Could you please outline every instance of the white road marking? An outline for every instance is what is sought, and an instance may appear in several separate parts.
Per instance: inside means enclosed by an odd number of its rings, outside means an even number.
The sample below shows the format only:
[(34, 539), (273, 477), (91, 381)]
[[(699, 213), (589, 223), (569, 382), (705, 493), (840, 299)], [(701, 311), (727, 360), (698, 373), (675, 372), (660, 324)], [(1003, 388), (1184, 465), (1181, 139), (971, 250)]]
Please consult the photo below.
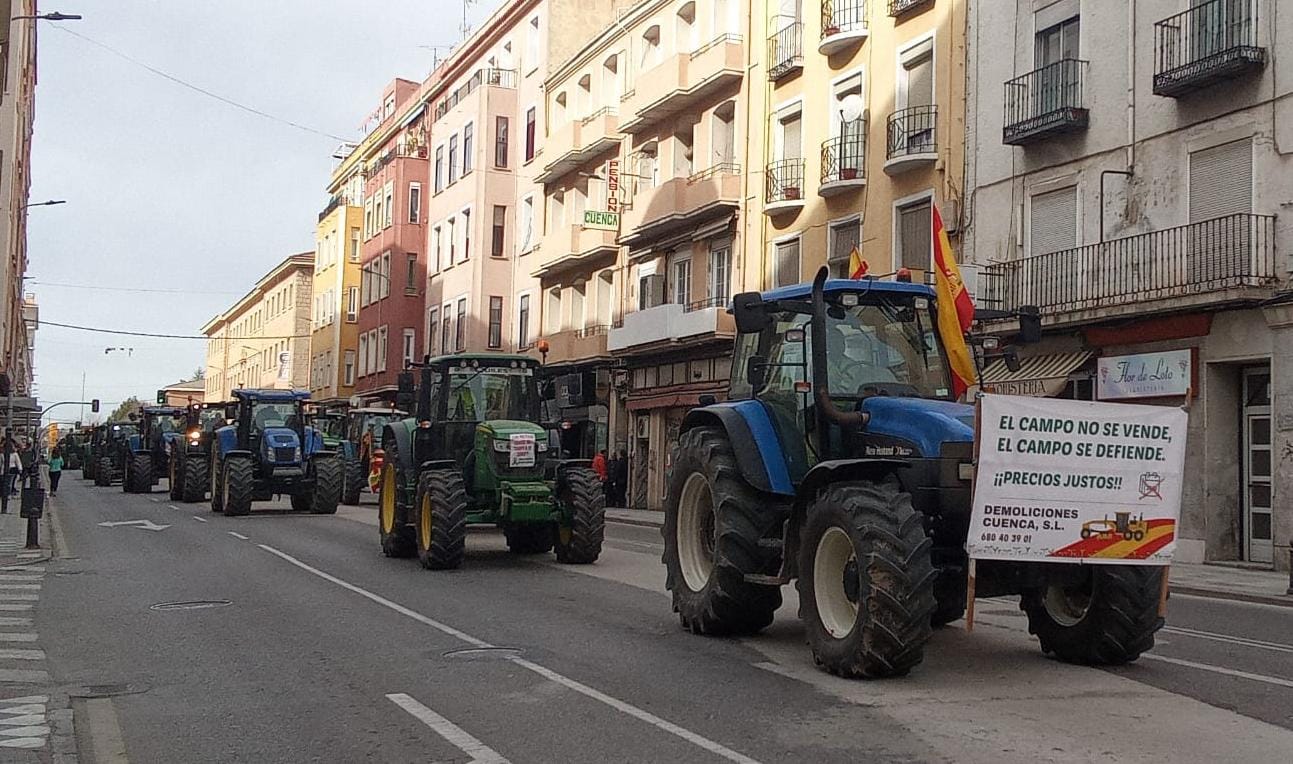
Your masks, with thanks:
[[(1190, 637), (1227, 643), (1237, 645), (1288, 653), (1293, 653), (1293, 645), (1252, 639), (1230, 635), (1178, 627), (1163, 627), (1163, 631)], [(1157, 641), (1164, 644), (1163, 640)]]
[[(637, 707), (601, 692), (530, 661), (513, 656), (507, 659), (517, 665), (638, 719), (711, 752), (725, 759), (742, 764), (759, 764), (756, 760), (728, 748), (718, 743), (665, 720)], [(355, 585), (324, 572), (268, 545), (258, 544), (260, 548), (312, 574), (464, 642), (475, 647), (486, 648), (494, 646), (486, 642)]]
[(1141, 659), (1153, 660), (1239, 678), (1286, 687), (1293, 688), (1293, 680), (1257, 674), (1234, 669), (1148, 653), (1140, 655)]
[(24, 584), (0, 583), (0, 590), (41, 590), (41, 584), (37, 583)]
[(42, 575), (6, 575), (0, 574), (0, 581), (9, 582), (38, 582), (44, 579)]
[(22, 649), (0, 648), (0, 660), (44, 660), (46, 656), (43, 650), (39, 649)]
[(15, 612), (32, 610), (33, 605), (27, 604), (0, 603), (0, 611)]
[(198, 516), (193, 516), (193, 519), (199, 522), (205, 523), (209, 521), (208, 520), (202, 517)]
[(0, 601), (37, 601), (41, 598), (39, 594), (18, 593), (0, 592)]
[(31, 632), (0, 632), (0, 642), (18, 642), (22, 643), (31, 642), (35, 642), (38, 638), (38, 634)]
[(161, 501), (159, 498), (153, 497), (149, 497), (149, 500), (155, 503), (159, 503)]
[(232, 536), (238, 538), (242, 540), (249, 540), (249, 537), (239, 533), (232, 531), (228, 531), (227, 533)]
[(45, 553), (42, 551), (33, 551), (29, 552), (19, 552), (16, 557), (23, 558), (37, 558), (44, 557)]
[(173, 510), (180, 511), (180, 507), (177, 506), (172, 504), (168, 504), (167, 506), (171, 509)]
[(148, 520), (131, 520), (129, 521), (120, 521), (102, 522), (98, 523), (99, 526), (110, 528), (126, 526), (131, 527), (136, 527), (140, 529), (154, 531), (161, 531), (171, 526), (156, 524)]
[(387, 698), (432, 729), (447, 741), (470, 756), (472, 764), (510, 764), (509, 760), (504, 757), (458, 726), (405, 693), (386, 694)]
[(30, 618), (16, 617), (0, 617), (0, 626), (23, 627), (28, 627), (32, 626), (32, 621)]

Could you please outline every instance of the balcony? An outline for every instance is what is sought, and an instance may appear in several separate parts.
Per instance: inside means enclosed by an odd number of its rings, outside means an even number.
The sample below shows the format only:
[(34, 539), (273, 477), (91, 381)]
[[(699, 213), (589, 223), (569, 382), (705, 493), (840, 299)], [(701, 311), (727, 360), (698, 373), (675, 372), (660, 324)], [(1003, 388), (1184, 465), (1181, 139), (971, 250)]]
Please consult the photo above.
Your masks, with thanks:
[(438, 121), (457, 105), (482, 86), (497, 87), (508, 89), (516, 89), (516, 71), (496, 68), (483, 68), (478, 70), (465, 82), (438, 102), (435, 107), (433, 114), (433, 121)]
[(607, 345), (608, 352), (630, 352), (638, 348), (653, 348), (663, 343), (682, 343), (706, 339), (713, 336), (731, 337), (734, 333), (734, 320), (726, 311), (726, 300), (705, 300), (687, 305), (668, 303), (626, 314), (616, 326), (610, 330)]
[(889, 16), (896, 18), (900, 17), (912, 12), (923, 9), (924, 7), (933, 5), (933, 0), (888, 0), (888, 10)]
[(1266, 50), (1258, 45), (1258, 0), (1210, 0), (1156, 23), (1154, 27), (1155, 55), (1154, 93), (1161, 96), (1180, 97), (1225, 80), (1235, 79), (1263, 68), (1266, 60)]
[(793, 21), (768, 38), (768, 76), (770, 81), (775, 82), (800, 71), (803, 65), (803, 23)]
[(1088, 123), (1088, 110), (1085, 105), (1084, 82), (1087, 62), (1075, 59), (1063, 59), (1005, 83), (1005, 112), (1003, 134), (1003, 144), (1021, 146), (1058, 135), (1085, 130)]
[(1038, 305), (1046, 324), (1065, 325), (1124, 316), (1257, 301), (1273, 296), (1276, 286), (1273, 216), (1238, 214), (1187, 225), (987, 266), (980, 270), (979, 280), (985, 306), (1013, 310), (1025, 305)]
[(624, 94), (620, 104), (624, 117), (619, 127), (624, 133), (635, 134), (698, 105), (723, 90), (737, 85), (742, 80), (744, 63), (743, 40), (739, 35), (724, 34), (688, 54), (678, 54), (647, 70), (638, 77), (634, 90)]
[(610, 329), (609, 325), (594, 325), (582, 329), (562, 331), (546, 337), (550, 347), (545, 361), (549, 366), (601, 358), (608, 356), (608, 336)]
[(819, 54), (830, 55), (853, 46), (860, 45), (869, 35), (865, 0), (821, 0), (821, 35), (818, 46)]
[(733, 163), (723, 163), (685, 178), (674, 178), (653, 189), (639, 191), (630, 206), (623, 212), (621, 243), (633, 247), (640, 243), (660, 239), (682, 231), (692, 230), (712, 220), (719, 220), (736, 212), (740, 204), (742, 189), (741, 167)]
[(765, 170), (765, 198), (764, 213), (770, 216), (800, 211), (804, 206), (803, 185), (805, 177), (805, 161), (799, 157), (774, 161), (768, 164)]
[(543, 171), (536, 180), (541, 183), (548, 183), (574, 170), (619, 144), (619, 120), (616, 107), (607, 106), (581, 119), (572, 119), (557, 129), (549, 136), (545, 150), (555, 157), (552, 162), (545, 165)]
[(818, 194), (823, 197), (828, 197), (854, 189), (860, 189), (866, 186), (865, 167), (865, 147), (866, 125), (864, 120), (848, 125), (844, 135), (828, 140), (822, 144), (821, 157), (821, 176)]
[(933, 105), (912, 106), (895, 112), (888, 119), (886, 130), (886, 161), (883, 169), (887, 175), (894, 176), (932, 166), (937, 160), (937, 107)]
[(588, 227), (578, 223), (560, 227), (546, 236), (542, 252), (551, 256), (530, 274), (536, 278), (547, 278), (568, 270), (589, 266), (601, 256), (612, 256), (618, 252), (617, 231)]

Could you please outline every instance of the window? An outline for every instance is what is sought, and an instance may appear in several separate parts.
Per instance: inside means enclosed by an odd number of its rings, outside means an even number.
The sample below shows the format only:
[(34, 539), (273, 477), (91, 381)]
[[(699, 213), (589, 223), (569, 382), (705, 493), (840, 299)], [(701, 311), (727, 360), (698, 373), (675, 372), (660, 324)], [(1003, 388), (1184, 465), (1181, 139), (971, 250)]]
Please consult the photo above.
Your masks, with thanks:
[(369, 373), (368, 348), (368, 333), (362, 333), (359, 338), (359, 376), (363, 377)]
[(415, 225), (420, 223), (421, 189), (420, 183), (413, 182), (409, 184), (408, 207), (408, 222)]
[(721, 243), (711, 244), (709, 259), (709, 279), (708, 294), (711, 301), (711, 306), (721, 307), (727, 305), (730, 293), (731, 242), (726, 240)]
[(373, 221), (373, 200), (370, 198), (365, 200), (364, 227), (365, 237), (372, 237), (374, 228)]
[(1079, 57), (1080, 17), (1075, 16), (1037, 32), (1035, 39), (1035, 67), (1039, 69), (1064, 59), (1075, 59)]
[(560, 332), (561, 326), (562, 289), (558, 287), (549, 290), (546, 294), (546, 303), (544, 307), (543, 322), (543, 328), (545, 336), (550, 336)]
[(406, 256), (407, 269), (406, 274), (405, 292), (408, 294), (416, 294), (418, 290), (417, 275), (418, 255), (409, 252)]
[(800, 240), (796, 238), (791, 240), (773, 244), (775, 286), (779, 287), (800, 283)]
[(467, 298), (459, 298), (457, 303), (456, 324), (456, 342), (455, 346), (457, 351), (462, 353), (466, 348), (466, 320)]
[(540, 40), (539, 36), (540, 22), (538, 16), (534, 16), (530, 21), (527, 28), (526, 47), (526, 59), (525, 64), (528, 73), (534, 71), (539, 65), (539, 58)]
[(346, 314), (346, 321), (352, 323), (357, 321), (359, 309), (359, 287), (351, 287), (348, 290), (348, 296)]
[(383, 299), (389, 296), (391, 283), (390, 284), (391, 262), (391, 255), (389, 252), (382, 255), (380, 259), (380, 294)]
[(860, 251), (861, 237), (861, 222), (859, 217), (851, 220), (831, 222), (828, 227), (828, 263), (833, 277), (844, 278), (851, 278), (850, 267), (850, 254), (855, 247)]
[(493, 207), (493, 215), (491, 245), (491, 256), (496, 257), (502, 257), (505, 255), (506, 213), (507, 210), (505, 206), (497, 205)]
[(473, 152), (474, 142), (474, 126), (471, 122), (464, 126), (462, 144), (462, 174), (464, 177), (472, 172), (474, 164)]
[(735, 122), (735, 103), (727, 102), (715, 109), (714, 113), (712, 147), (713, 155), (709, 166), (730, 165), (735, 162), (736, 154), (734, 126)]
[(387, 224), (386, 211), (384, 207), (384, 202), (385, 198), (381, 189), (379, 189), (374, 204), (374, 214), (373, 218), (374, 230), (374, 234), (385, 228)]
[(450, 136), (448, 146), (448, 184), (451, 185), (457, 181), (458, 175), (458, 138), (457, 134)]
[(387, 327), (383, 326), (378, 329), (376, 333), (377, 351), (377, 360), (376, 369), (383, 372), (387, 370), (387, 344), (388, 336)]
[(524, 254), (529, 251), (533, 245), (534, 201), (532, 196), (522, 199), (520, 207), (520, 226), (521, 240), (519, 248), (520, 253)]
[(607, 326), (612, 324), (613, 282), (613, 271), (608, 270), (600, 273), (597, 280), (596, 311), (596, 321), (598, 325)]
[(658, 145), (653, 141), (643, 146), (638, 155), (636, 176), (633, 180), (635, 191), (653, 188), (659, 185), (658, 170)]
[(403, 341), (402, 346), (402, 368), (408, 368), (416, 359), (415, 329), (407, 328), (403, 330), (402, 337)]
[(465, 261), (469, 259), (470, 255), (471, 231), (471, 209), (464, 209), (461, 214), (462, 218), (463, 234), (463, 243), (462, 260)]
[(674, 137), (673, 177), (680, 178), (689, 178), (693, 173), (694, 125), (689, 124), (679, 128)]
[(525, 161), (528, 162), (532, 160), (535, 154), (536, 148), (536, 110), (534, 106), (527, 109), (525, 116), (526, 121), (525, 128)]
[(641, 40), (640, 72), (644, 72), (659, 62), (661, 56), (660, 41), (660, 26), (652, 25), (643, 34)]
[(432, 231), (431, 245), (432, 245), (431, 261), (429, 264), (430, 269), (433, 273), (441, 271), (441, 256), (442, 230), (440, 226), (435, 226)]
[(491, 349), (497, 349), (501, 347), (501, 339), (503, 315), (503, 297), (499, 296), (491, 296), (489, 302), (488, 347)]
[(1042, 255), (1074, 248), (1078, 243), (1077, 216), (1077, 187), (1074, 186), (1032, 196), (1029, 215), (1030, 237), (1030, 255)]
[(933, 81), (934, 77), (933, 40), (927, 39), (900, 53), (900, 65), (898, 75), (898, 108), (903, 109), (933, 105)]
[(443, 316), (441, 328), (441, 353), (447, 354), (451, 352), (452, 345), (450, 340), (452, 328), (452, 305), (446, 304), (443, 308)]
[(586, 325), (586, 317), (585, 313), (586, 297), (586, 282), (580, 282), (573, 285), (571, 289), (571, 319), (570, 324), (573, 329), (583, 329)]
[(360, 245), (361, 237), (359, 228), (351, 228), (350, 262), (360, 262)]
[(455, 256), (456, 252), (456, 219), (452, 217), (446, 221), (446, 236), (448, 248), (446, 267), (454, 265), (457, 261)]
[(439, 312), (437, 308), (429, 308), (427, 312), (426, 329), (426, 354), (433, 356), (438, 354), (436, 343), (439, 328), (438, 321)]
[(899, 250), (898, 267), (920, 270), (928, 270), (932, 261), (932, 232), (931, 201), (926, 199), (898, 208), (898, 246)]
[(670, 259), (670, 280), (669, 284), (671, 301), (684, 306), (690, 301), (691, 287), (691, 262), (690, 253), (676, 255)]
[(576, 93), (577, 99), (575, 116), (581, 119), (588, 116), (592, 111), (591, 74), (584, 74), (577, 83)]
[(393, 196), (394, 191), (392, 182), (386, 184), (384, 194), (385, 208), (384, 227), (391, 227), (393, 220), (394, 199)]
[(624, 90), (624, 84), (623, 73), (619, 63), (621, 53), (616, 53), (607, 57), (603, 63), (602, 81), (609, 101), (614, 105), (619, 102)]
[(555, 190), (548, 199), (548, 231), (555, 231), (564, 225), (565, 220), (564, 215), (564, 210), (565, 192), (562, 190)]
[(505, 169), (508, 167), (509, 148), (509, 138), (508, 134), (509, 120), (507, 116), (497, 116), (496, 121), (494, 164), (496, 168)]
[(530, 295), (521, 295), (518, 300), (517, 325), (518, 349), (524, 349), (529, 347), (529, 328), (530, 306)]
[(344, 359), (343, 384), (346, 386), (353, 386), (355, 382), (355, 369), (356, 353), (352, 350), (346, 350), (344, 354)]
[(796, 104), (791, 108), (779, 114), (777, 118), (777, 128), (774, 135), (776, 159), (781, 160), (802, 158), (802, 104)]
[(1253, 180), (1252, 139), (1240, 140), (1189, 153), (1189, 176), (1188, 223), (1195, 223), (1220, 217), (1253, 212)]
[(434, 165), (434, 193), (438, 194), (444, 189), (444, 146), (436, 147)]

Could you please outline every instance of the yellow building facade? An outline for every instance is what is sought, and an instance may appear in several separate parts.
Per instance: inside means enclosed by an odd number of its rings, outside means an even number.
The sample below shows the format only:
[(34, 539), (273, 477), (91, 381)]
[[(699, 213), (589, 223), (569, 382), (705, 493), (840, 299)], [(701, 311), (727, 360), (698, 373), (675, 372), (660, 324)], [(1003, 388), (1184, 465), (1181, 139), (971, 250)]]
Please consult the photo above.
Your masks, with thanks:
[(358, 319), (361, 270), (361, 240), (363, 221), (363, 207), (355, 204), (348, 185), (333, 196), (320, 214), (316, 235), (310, 315), (311, 330), (309, 388), (315, 401), (344, 401), (354, 395), (357, 367)]

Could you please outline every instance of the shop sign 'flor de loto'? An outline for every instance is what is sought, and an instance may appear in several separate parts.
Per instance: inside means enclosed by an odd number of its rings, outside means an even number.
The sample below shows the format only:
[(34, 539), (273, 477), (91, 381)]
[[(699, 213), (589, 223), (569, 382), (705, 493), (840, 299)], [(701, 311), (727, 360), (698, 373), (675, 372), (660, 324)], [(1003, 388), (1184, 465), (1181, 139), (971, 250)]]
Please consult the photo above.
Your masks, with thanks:
[(966, 541), (970, 558), (981, 559), (1168, 565), (1174, 551), (1179, 518), (1188, 415), (1182, 408), (986, 395), (980, 399), (980, 442), (970, 531)]

